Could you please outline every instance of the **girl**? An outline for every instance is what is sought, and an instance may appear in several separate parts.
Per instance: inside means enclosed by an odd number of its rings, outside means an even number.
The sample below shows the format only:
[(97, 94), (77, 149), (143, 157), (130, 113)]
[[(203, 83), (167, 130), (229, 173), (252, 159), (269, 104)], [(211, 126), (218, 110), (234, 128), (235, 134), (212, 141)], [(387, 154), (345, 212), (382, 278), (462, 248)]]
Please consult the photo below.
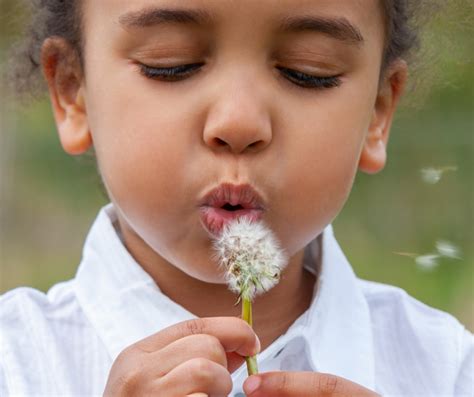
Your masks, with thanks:
[[(454, 317), (419, 303), (398, 288), (357, 279), (332, 234), (331, 221), (337, 216), (349, 195), (357, 170), (373, 175), (384, 168), (388, 138), (393, 116), (407, 80), (407, 55), (418, 39), (408, 23), (413, 1), (403, 0), (240, 0), (101, 0), (42, 0), (38, 6), (29, 54), (33, 67), (41, 67), (47, 83), (61, 145), (68, 154), (79, 155), (92, 148), (111, 203), (100, 212), (85, 243), (83, 259), (73, 280), (55, 285), (46, 295), (31, 289), (17, 289), (1, 297), (0, 391), (2, 395), (98, 395), (221, 396), (225, 395), (278, 396), (472, 395), (473, 337)], [(264, 221), (277, 236), (289, 258), (281, 283), (257, 300), (254, 313), (255, 331), (239, 318), (234, 295), (227, 289), (221, 270), (212, 258), (212, 242), (230, 219), (247, 216)], [(258, 353), (261, 373), (245, 379), (244, 357)]]

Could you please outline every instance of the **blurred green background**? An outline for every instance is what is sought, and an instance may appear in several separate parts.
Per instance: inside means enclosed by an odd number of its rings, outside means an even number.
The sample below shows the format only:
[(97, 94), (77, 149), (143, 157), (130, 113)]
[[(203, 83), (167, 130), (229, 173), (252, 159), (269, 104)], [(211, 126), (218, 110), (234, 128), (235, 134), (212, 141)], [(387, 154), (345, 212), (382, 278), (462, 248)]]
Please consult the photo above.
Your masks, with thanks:
[[(391, 134), (387, 166), (383, 172), (374, 176), (359, 174), (349, 201), (334, 223), (335, 233), (357, 274), (363, 278), (399, 286), (424, 303), (453, 314), (473, 332), (474, 326), (473, 196), (474, 103), (473, 20), (473, 7), (470, 1), (453, 1), (442, 14), (431, 22), (424, 34), (426, 51), (420, 56), (421, 66), (415, 73), (420, 85), (406, 97), (395, 119)], [(19, 286), (30, 286), (45, 291), (54, 283), (73, 277), (81, 257), (82, 245), (88, 230), (100, 207), (107, 202), (91, 156), (72, 158), (63, 153), (57, 137), (49, 103), (46, 98), (23, 107), (8, 98), (7, 87), (2, 83), (0, 104), (0, 293)], [(5, 71), (6, 50), (15, 39), (24, 21), (15, 1), (0, 0), (0, 61)], [(417, 265), (416, 256), (436, 253), (436, 243), (443, 239), (459, 249), (458, 258), (441, 257), (428, 266)], [(423, 181), (421, 169), (430, 168), (454, 167), (440, 174), (437, 184)]]

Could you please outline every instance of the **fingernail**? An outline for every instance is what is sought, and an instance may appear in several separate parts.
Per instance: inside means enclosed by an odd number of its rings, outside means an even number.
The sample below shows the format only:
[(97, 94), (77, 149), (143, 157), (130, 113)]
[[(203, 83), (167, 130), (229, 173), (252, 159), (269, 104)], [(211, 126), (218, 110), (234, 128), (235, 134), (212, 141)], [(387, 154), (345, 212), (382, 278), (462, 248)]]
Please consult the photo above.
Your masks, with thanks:
[(261, 344), (259, 339), (257, 335), (256, 336), (256, 353), (254, 354), (260, 353), (261, 348)]
[(244, 383), (243, 387), (246, 394), (249, 395), (251, 394), (258, 389), (261, 383), (261, 378), (257, 376), (250, 376)]

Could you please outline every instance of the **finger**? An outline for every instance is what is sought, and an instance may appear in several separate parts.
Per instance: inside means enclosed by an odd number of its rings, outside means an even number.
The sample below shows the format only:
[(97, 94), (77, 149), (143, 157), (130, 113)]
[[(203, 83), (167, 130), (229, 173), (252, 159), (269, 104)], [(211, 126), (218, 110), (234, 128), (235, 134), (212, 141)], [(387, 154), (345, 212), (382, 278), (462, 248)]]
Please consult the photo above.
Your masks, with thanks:
[(235, 352), (243, 356), (251, 356), (259, 352), (260, 348), (260, 343), (255, 333), (249, 325), (244, 321), (235, 317), (214, 317), (212, 318), (204, 318), (185, 321), (167, 328), (140, 341), (131, 346), (132, 350), (134, 348), (150, 353), (161, 349), (173, 342), (187, 336), (201, 334), (207, 334), (216, 337), (220, 342), (226, 352)]
[(356, 395), (362, 397), (374, 397), (380, 395), (353, 382), (338, 376), (325, 373), (311, 372), (285, 372), (269, 372), (249, 377), (244, 383), (244, 390), (247, 396), (256, 397), (275, 395), (282, 397), (298, 396), (303, 397), (330, 396), (347, 397)]
[(160, 363), (159, 371), (156, 375), (160, 378), (182, 363), (195, 358), (204, 358), (208, 360), (213, 361), (227, 369), (227, 360), (226, 353), (219, 339), (211, 335), (205, 334), (187, 336), (173, 342), (162, 349), (148, 355), (147, 360), (156, 363)]
[(245, 361), (245, 357), (242, 356), (238, 354), (231, 352), (230, 353), (226, 353), (227, 359), (227, 368), (230, 373), (232, 373), (240, 367)]
[(157, 380), (157, 391), (161, 390), (166, 391), (166, 396), (179, 396), (199, 393), (206, 394), (210, 397), (228, 395), (232, 390), (232, 380), (228, 371), (222, 366), (212, 361), (201, 358), (197, 358), (184, 362), (175, 368), (163, 377)]
[(205, 334), (198, 334), (185, 337), (174, 342), (162, 349), (150, 354), (150, 359), (154, 362), (162, 363), (156, 376), (162, 376), (181, 363), (190, 359), (200, 357), (209, 359), (227, 368), (230, 373), (234, 372), (237, 369), (244, 363), (245, 359), (244, 357), (234, 352), (226, 352), (219, 339), (211, 335)]

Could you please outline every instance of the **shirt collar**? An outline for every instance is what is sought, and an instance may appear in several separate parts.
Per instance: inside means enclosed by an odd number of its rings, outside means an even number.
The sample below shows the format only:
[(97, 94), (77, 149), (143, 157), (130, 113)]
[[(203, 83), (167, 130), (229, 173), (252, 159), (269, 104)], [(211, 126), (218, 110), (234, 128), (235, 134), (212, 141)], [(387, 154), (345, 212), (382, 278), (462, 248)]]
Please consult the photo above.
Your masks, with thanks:
[[(123, 349), (133, 343), (164, 328), (196, 316), (163, 294), (150, 276), (142, 269), (125, 248), (114, 226), (117, 218), (113, 205), (109, 204), (101, 210), (88, 235), (84, 246), (83, 257), (76, 275), (75, 287), (78, 300), (86, 315), (114, 360)], [(279, 338), (260, 355), (263, 360), (270, 359), (270, 353), (279, 350), (296, 338), (303, 338), (306, 345), (306, 351), (313, 370), (338, 375), (369, 388), (374, 389), (374, 362), (370, 315), (367, 303), (358, 285), (356, 276), (340, 248), (329, 225), (324, 231), (322, 238), (322, 266), (317, 289), (310, 308), (292, 325), (286, 334)], [(317, 244), (314, 240), (309, 247), (310, 253), (316, 256)], [(311, 268), (312, 262), (304, 265)], [(312, 255), (305, 255), (306, 261)]]
[[(324, 230), (322, 242), (322, 267), (315, 296), (302, 325), (302, 330), (310, 348), (314, 366), (317, 371), (338, 375), (371, 389), (375, 388), (375, 379), (373, 341), (370, 314), (368, 304), (359, 285), (357, 277), (334, 236), (332, 226), (330, 225)], [(314, 250), (318, 246), (311, 244), (310, 249)]]

